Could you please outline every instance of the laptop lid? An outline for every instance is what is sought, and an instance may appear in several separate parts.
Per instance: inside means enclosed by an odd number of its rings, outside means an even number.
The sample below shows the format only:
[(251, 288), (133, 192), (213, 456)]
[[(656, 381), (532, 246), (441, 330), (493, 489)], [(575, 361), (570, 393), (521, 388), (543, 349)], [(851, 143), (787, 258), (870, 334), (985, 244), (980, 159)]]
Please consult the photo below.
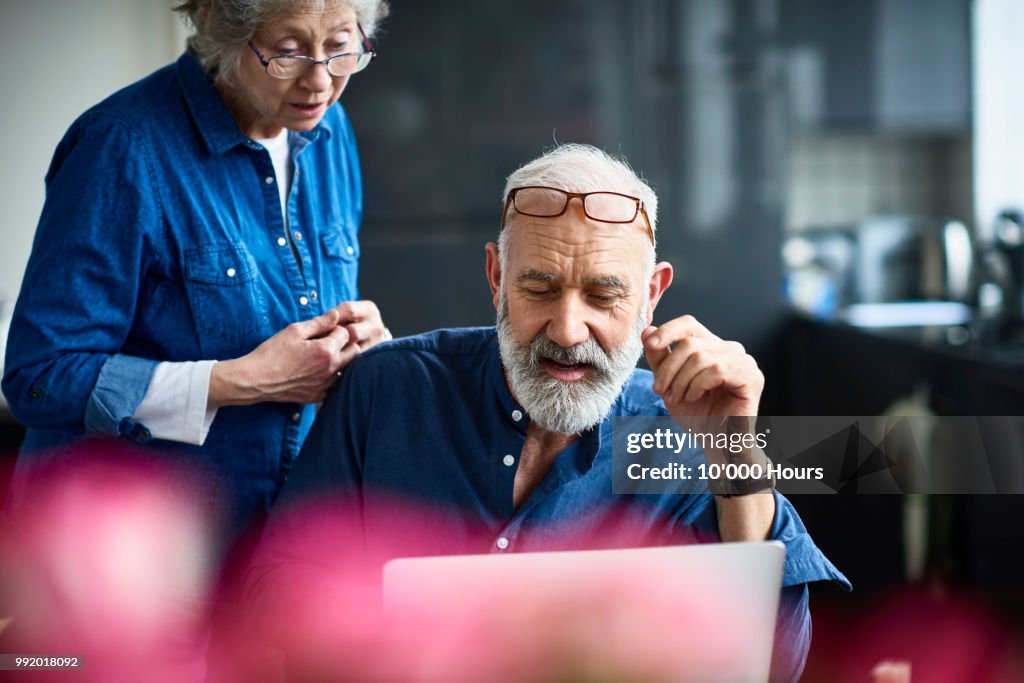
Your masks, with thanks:
[(780, 542), (711, 544), (631, 549), (404, 558), (391, 561), (382, 569), (385, 612), (400, 614), (424, 633), (461, 632), (474, 646), (474, 656), (532, 662), (545, 657), (575, 677), (582, 674), (630, 676), (638, 680), (697, 681), (764, 681), (768, 680), (785, 550)]

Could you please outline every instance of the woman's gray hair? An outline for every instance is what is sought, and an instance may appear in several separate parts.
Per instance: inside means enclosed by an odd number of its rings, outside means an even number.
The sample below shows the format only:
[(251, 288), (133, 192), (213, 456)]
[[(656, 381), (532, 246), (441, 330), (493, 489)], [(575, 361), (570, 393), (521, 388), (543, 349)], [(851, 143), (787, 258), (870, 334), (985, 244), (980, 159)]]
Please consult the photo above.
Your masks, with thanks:
[(379, 24), (389, 13), (388, 0), (185, 0), (174, 7), (194, 29), (187, 42), (187, 49), (197, 57), (206, 72), (216, 80), (223, 82), (232, 78), (248, 41), (261, 26), (300, 10), (324, 11), (339, 6), (349, 7), (355, 12), (358, 22), (367, 36), (372, 38)]
[[(658, 201), (654, 190), (635, 172), (624, 158), (616, 158), (598, 148), (586, 144), (568, 143), (557, 146), (536, 159), (526, 164), (508, 176), (502, 198), (503, 203), (513, 188), (533, 185), (548, 186), (571, 192), (613, 191), (637, 197), (642, 201), (650, 223), (652, 234), (656, 235)], [(498, 247), (502, 257), (504, 273), (506, 246), (509, 232), (507, 224), (499, 236)], [(656, 251), (651, 247), (648, 269), (653, 271)]]

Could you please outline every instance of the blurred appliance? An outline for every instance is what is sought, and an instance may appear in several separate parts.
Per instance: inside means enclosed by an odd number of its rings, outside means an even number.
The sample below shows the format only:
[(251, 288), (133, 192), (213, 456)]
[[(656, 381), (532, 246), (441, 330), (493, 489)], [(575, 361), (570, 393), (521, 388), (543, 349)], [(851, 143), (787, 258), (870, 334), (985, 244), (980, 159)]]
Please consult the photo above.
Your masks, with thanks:
[(1003, 293), (1004, 311), (1007, 319), (1015, 323), (1024, 322), (1024, 211), (1016, 210), (1005, 210), (999, 214), (994, 236), (994, 249), (1002, 258), (1004, 264), (1003, 281)]
[(1024, 210), (1008, 209), (999, 213), (990, 238), (980, 245), (979, 254), (980, 267), (978, 294), (979, 319), (975, 329), (977, 338), (988, 343), (1007, 343), (1018, 345), (1024, 342)]
[(890, 215), (867, 218), (856, 229), (857, 252), (856, 256), (854, 300), (858, 303), (879, 303), (913, 301), (941, 301), (968, 302), (972, 295), (971, 287), (974, 253), (972, 236), (965, 224), (956, 220), (914, 215)]
[(796, 307), (819, 317), (830, 317), (835, 310), (848, 304), (853, 293), (853, 280), (856, 252), (856, 244), (853, 225), (846, 228), (810, 228), (788, 238), (783, 244), (782, 253), (785, 272), (785, 294), (790, 303)]

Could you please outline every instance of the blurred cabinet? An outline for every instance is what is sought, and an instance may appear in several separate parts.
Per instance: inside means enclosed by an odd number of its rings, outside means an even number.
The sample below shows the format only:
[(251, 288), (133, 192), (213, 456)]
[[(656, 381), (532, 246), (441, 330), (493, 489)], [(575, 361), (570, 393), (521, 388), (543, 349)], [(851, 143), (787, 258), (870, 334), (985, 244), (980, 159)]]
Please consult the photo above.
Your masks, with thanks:
[[(880, 415), (895, 401), (927, 388), (928, 407), (937, 415), (1021, 415), (1024, 411), (1024, 350), (1015, 349), (1012, 354), (999, 349), (951, 346), (928, 338), (925, 330), (863, 330), (794, 316), (786, 328), (782, 380), (785, 384), (784, 413), (796, 415)], [(997, 494), (930, 495), (928, 571), (949, 581), (972, 584), (995, 599), (1024, 607), (1024, 596), (1019, 579), (1024, 573), (1024, 532), (1016, 521), (1024, 517), (1024, 495)], [(902, 504), (900, 496), (854, 495), (847, 506), (838, 497), (795, 497), (794, 503), (820, 546), (850, 577), (856, 587), (884, 588), (900, 578), (902, 556), (876, 550), (902, 547)], [(993, 464), (994, 483), (1007, 489), (1019, 482), (1021, 463)], [(852, 514), (862, 531), (844, 526)]]
[(807, 126), (865, 128), (943, 133), (967, 130), (971, 119), (970, 59), (970, 0), (782, 0), (780, 21), (782, 41), (790, 60), (790, 84), (799, 122)]

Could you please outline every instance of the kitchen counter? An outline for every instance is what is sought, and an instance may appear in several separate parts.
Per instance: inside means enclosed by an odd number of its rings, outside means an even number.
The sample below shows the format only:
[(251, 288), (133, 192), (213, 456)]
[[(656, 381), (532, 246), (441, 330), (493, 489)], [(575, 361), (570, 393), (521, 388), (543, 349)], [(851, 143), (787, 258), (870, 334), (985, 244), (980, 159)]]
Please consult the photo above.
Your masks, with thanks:
[(867, 328), (820, 320), (794, 313), (788, 323), (785, 340), (783, 380), (786, 412), (797, 415), (882, 415), (895, 400), (912, 396), (925, 398), (930, 409), (939, 415), (1015, 415), (1024, 413), (1024, 344), (983, 344), (971, 342), (960, 345), (950, 343), (949, 327)]

